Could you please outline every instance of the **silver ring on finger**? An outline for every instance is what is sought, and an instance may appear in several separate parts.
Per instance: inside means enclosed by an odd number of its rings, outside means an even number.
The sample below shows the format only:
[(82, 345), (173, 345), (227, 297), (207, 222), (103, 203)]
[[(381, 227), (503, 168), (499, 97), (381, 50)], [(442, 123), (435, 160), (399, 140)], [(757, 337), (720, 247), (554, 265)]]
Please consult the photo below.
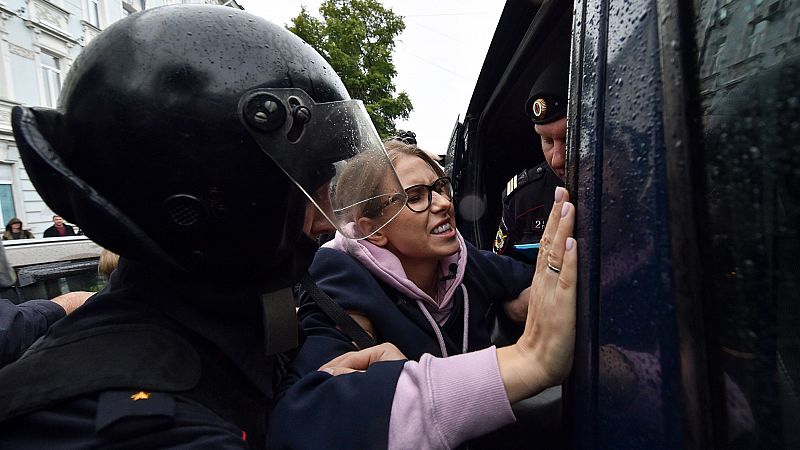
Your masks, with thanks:
[(548, 262), (547, 265), (548, 269), (549, 269), (558, 274), (559, 273), (561, 272), (561, 268), (559, 268), (555, 266)]

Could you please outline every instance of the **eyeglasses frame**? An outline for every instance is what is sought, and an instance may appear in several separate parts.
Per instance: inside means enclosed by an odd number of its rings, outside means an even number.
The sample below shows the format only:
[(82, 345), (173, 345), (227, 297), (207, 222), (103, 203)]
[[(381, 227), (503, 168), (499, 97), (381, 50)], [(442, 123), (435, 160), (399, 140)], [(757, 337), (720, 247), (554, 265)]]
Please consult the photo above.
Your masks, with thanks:
[[(437, 178), (432, 184), (428, 185), (422, 184), (414, 185), (404, 189), (407, 195), (409, 190), (414, 188), (425, 187), (428, 192), (428, 199), (427, 206), (421, 210), (417, 211), (410, 206), (410, 203), (407, 199), (406, 204), (410, 211), (417, 213), (421, 213), (427, 211), (430, 207), (432, 203), (433, 199), (434, 186), (435, 186), (442, 180), (447, 180), (450, 187), (450, 195), (448, 199), (450, 201), (452, 201), (453, 194), (453, 190), (452, 179), (447, 176)], [(445, 196), (437, 191), (437, 195)]]

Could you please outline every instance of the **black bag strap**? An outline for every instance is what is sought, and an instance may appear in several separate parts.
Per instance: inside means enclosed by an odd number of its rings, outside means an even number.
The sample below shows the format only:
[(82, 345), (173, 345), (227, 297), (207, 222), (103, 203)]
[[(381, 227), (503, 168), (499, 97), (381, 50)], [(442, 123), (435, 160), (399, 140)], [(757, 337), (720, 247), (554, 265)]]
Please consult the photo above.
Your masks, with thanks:
[(359, 349), (367, 348), (375, 345), (376, 343), (373, 337), (368, 333), (338, 304), (316, 285), (310, 274), (306, 273), (301, 279), (301, 284), (306, 291), (320, 308), (337, 326), (344, 334), (352, 340)]

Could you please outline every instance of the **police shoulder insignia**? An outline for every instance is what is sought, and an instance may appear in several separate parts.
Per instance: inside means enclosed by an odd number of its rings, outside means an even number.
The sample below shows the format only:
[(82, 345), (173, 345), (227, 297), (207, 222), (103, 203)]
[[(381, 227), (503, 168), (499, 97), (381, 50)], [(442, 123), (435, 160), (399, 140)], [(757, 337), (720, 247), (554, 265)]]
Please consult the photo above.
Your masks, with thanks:
[(517, 175), (511, 178), (507, 183), (506, 188), (503, 194), (503, 200), (510, 196), (516, 189), (526, 184), (530, 181), (530, 177), (528, 175), (527, 170), (523, 170), (522, 172)]
[(494, 247), (494, 253), (498, 254), (502, 254), (505, 249), (506, 240), (508, 236), (507, 232), (503, 228), (502, 222), (499, 227), (495, 238)]
[(146, 400), (150, 398), (151, 394), (147, 392), (143, 391), (140, 391), (130, 396), (130, 398), (134, 401), (142, 400)]
[(100, 434), (115, 433), (122, 433), (126, 435), (145, 434), (150, 433), (154, 430), (172, 423), (177, 413), (176, 399), (173, 395), (159, 392), (127, 390), (123, 391), (104, 391), (98, 394), (97, 409), (95, 416), (95, 431)]
[(510, 179), (507, 183), (506, 190), (505, 192), (507, 197), (509, 195), (517, 188), (518, 184), (518, 175), (516, 175)]

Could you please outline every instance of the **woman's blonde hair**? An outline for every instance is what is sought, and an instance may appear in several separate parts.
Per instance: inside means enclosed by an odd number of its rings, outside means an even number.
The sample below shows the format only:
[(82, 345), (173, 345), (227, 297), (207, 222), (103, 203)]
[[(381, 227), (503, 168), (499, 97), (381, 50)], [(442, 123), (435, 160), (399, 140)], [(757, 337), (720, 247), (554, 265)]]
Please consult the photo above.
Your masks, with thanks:
[(115, 270), (118, 265), (119, 259), (119, 255), (110, 251), (104, 248), (101, 252), (98, 263), (98, 272), (106, 276), (106, 277), (110, 277), (111, 273)]
[[(374, 169), (381, 166), (375, 164), (375, 160), (383, 156), (378, 152), (368, 152), (352, 158), (339, 176), (339, 180), (346, 180), (348, 183), (339, 183), (331, 188), (335, 190), (339, 205), (351, 205), (364, 199), (370, 199), (353, 208), (349, 213), (352, 222), (357, 222), (360, 217), (373, 218), (380, 216), (385, 210), (389, 199), (379, 195), (381, 191), (381, 184), (387, 174)], [(439, 177), (445, 176), (444, 171), (431, 154), (413, 144), (409, 144), (396, 139), (390, 139), (382, 143), (393, 166), (401, 155), (414, 156), (420, 158), (428, 164)], [(346, 191), (338, 189), (344, 185), (350, 188)], [(356, 185), (361, 187), (358, 189), (351, 189)]]
[(395, 139), (391, 139), (384, 142), (384, 146), (393, 165), (400, 156), (403, 155), (415, 156), (424, 160), (434, 171), (438, 177), (443, 177), (447, 175), (437, 161), (438, 158), (431, 153), (418, 147), (417, 145), (405, 143), (405, 142)]

